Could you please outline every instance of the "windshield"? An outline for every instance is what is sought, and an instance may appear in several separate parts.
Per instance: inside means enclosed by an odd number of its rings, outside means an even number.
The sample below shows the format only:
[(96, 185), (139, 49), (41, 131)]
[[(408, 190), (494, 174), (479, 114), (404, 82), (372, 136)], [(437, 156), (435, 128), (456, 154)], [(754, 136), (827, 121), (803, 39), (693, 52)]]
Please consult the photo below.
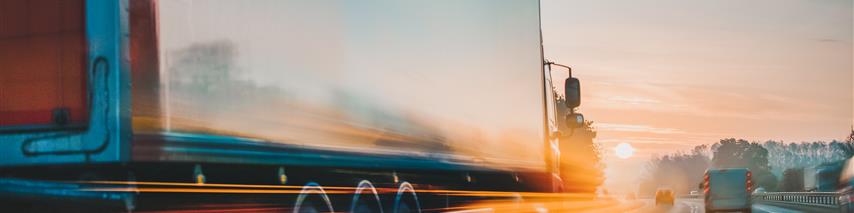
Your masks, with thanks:
[(711, 194), (712, 198), (733, 198), (746, 196), (746, 174), (742, 171), (723, 171), (719, 172), (714, 172), (710, 173), (710, 182)]

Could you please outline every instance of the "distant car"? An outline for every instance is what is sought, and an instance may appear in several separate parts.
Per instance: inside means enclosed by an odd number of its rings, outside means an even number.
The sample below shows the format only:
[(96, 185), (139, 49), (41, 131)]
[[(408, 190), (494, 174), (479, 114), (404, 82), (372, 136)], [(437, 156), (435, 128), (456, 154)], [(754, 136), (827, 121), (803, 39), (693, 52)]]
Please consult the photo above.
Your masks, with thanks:
[(635, 194), (636, 193), (631, 193), (631, 192), (626, 195), (626, 200), (636, 200), (637, 198)]
[(750, 198), (752, 186), (752, 174), (747, 168), (731, 168), (727, 169), (711, 169), (707, 170), (704, 178), (705, 212), (728, 211), (752, 212)]
[(655, 200), (656, 205), (667, 204), (672, 205), (674, 204), (675, 196), (674, 192), (670, 189), (666, 188), (661, 188), (656, 191)]
[(694, 190), (696, 191), (690, 191), (689, 195), (694, 196), (698, 196), (700, 195), (698, 191)]
[(764, 189), (766, 188), (760, 187), (756, 188), (753, 192), (753, 194), (760, 194), (768, 192)]

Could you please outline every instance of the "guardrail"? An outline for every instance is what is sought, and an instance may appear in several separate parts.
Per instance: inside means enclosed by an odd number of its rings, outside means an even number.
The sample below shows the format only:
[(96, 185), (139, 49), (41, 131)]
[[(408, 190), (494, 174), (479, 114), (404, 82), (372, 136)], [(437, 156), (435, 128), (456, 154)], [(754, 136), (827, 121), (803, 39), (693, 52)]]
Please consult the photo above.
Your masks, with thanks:
[(768, 193), (760, 193), (752, 195), (753, 203), (760, 203), (772, 205), (785, 206), (785, 207), (811, 211), (814, 210), (821, 210), (821, 212), (849, 212), (849, 195), (837, 192), (770, 192)]

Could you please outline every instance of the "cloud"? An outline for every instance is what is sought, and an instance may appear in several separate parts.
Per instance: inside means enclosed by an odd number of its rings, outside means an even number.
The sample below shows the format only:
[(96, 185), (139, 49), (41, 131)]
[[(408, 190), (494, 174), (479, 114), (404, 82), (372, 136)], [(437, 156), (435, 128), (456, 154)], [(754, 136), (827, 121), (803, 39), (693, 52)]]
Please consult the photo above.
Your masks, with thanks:
[(625, 103), (628, 104), (636, 105), (641, 104), (657, 104), (661, 103), (661, 101), (644, 97), (636, 96), (614, 96), (608, 99), (608, 100)]
[(601, 109), (630, 110), (638, 112), (664, 112), (673, 115), (686, 115), (700, 117), (722, 117), (738, 119), (765, 120), (784, 120), (791, 121), (828, 119), (836, 115), (830, 114), (813, 112), (825, 112), (838, 108), (821, 101), (815, 100), (811, 97), (795, 97), (785, 91), (759, 88), (763, 85), (758, 85), (754, 87), (744, 86), (698, 85), (690, 85), (681, 83), (648, 82), (626, 80), (609, 82), (591, 82), (587, 84), (590, 90), (597, 92), (586, 97), (585, 105), (587, 109)]
[(642, 132), (646, 133), (669, 134), (675, 134), (684, 133), (683, 131), (673, 128), (661, 128), (644, 125), (621, 124), (609, 123), (596, 123), (595, 126), (598, 130), (606, 131), (629, 132)]
[(833, 43), (837, 43), (842, 42), (841, 40), (826, 38), (822, 38), (818, 39), (814, 39), (819, 42)]

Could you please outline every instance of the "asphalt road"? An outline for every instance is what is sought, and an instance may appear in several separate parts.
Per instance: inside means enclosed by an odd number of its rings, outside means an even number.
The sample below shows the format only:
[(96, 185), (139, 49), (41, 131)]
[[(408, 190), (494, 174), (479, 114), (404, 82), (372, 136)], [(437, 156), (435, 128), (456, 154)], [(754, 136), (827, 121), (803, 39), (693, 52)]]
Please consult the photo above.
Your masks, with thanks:
[[(632, 212), (635, 213), (700, 213), (704, 212), (704, 204), (702, 199), (677, 199), (674, 203), (674, 205), (655, 205), (654, 199), (641, 199), (636, 201), (643, 203), (642, 207)], [(760, 204), (752, 204), (752, 211), (755, 213), (763, 213), (767, 212), (772, 213), (799, 213), (799, 211), (790, 210), (778, 207)]]

